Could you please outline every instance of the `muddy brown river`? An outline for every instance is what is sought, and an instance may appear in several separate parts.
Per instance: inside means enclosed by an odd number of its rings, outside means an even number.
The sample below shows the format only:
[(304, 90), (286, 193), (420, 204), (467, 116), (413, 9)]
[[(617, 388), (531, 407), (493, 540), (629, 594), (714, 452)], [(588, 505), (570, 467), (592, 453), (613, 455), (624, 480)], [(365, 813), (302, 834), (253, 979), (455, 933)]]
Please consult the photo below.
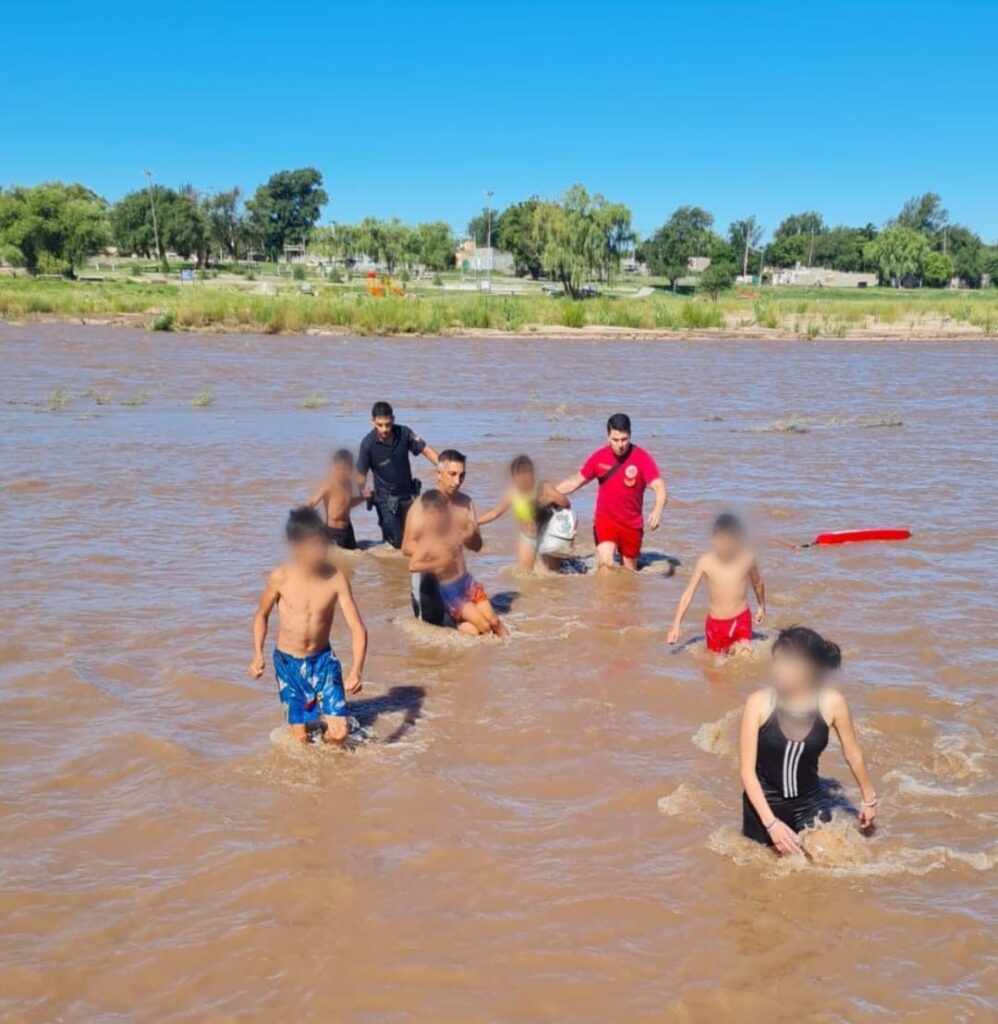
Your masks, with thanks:
[[(16, 1022), (344, 1021), (358, 1024), (844, 1022), (980, 1022), (996, 1020), (996, 710), (993, 642), (996, 560), (995, 347), (972, 343), (518, 341), (167, 335), (96, 327), (2, 324), (2, 675), (0, 679), (0, 1020)], [(284, 744), (271, 665), (258, 683), (247, 678), (252, 610), (267, 570), (281, 558), (283, 516), (313, 490), (333, 446), (358, 443), (379, 397), (437, 447), (456, 446), (469, 454), (468, 491), (482, 509), (502, 495), (508, 458), (527, 450), (549, 477), (568, 476), (601, 441), (608, 412), (629, 411), (638, 441), (657, 457), (674, 498), (641, 574), (522, 576), (512, 569), (515, 527), (505, 519), (486, 528), (486, 549), (468, 561), (506, 613), (511, 639), (477, 642), (412, 620), (405, 562), (376, 548), (345, 563), (371, 634), (366, 687), (351, 709), (371, 738), (346, 752)], [(816, 860), (783, 861), (741, 838), (735, 731), (742, 700), (768, 678), (766, 649), (720, 662), (694, 644), (673, 654), (664, 634), (713, 513), (732, 506), (751, 519), (770, 596), (769, 629), (804, 621), (842, 643), (843, 677), (881, 803), (876, 834), (865, 840), (842, 808)], [(805, 542), (822, 530), (904, 525), (912, 541), (794, 551), (767, 538)], [(857, 790), (833, 740), (821, 770), (855, 800)], [(588, 552), (593, 489), (576, 496)], [(685, 636), (697, 637), (705, 606), (697, 597)], [(376, 538), (373, 516), (358, 512), (358, 536)], [(347, 631), (337, 622), (333, 642), (348, 655)]]

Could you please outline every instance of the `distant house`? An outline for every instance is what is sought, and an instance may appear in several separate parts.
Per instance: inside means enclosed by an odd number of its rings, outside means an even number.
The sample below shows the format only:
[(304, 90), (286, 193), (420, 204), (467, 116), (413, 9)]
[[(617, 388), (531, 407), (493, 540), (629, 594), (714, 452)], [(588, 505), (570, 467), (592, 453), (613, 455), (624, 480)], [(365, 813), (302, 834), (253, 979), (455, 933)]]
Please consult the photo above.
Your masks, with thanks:
[(495, 248), (477, 247), (473, 240), (467, 240), (460, 245), (455, 253), (455, 262), (457, 269), (467, 272), (483, 272), (491, 270), (491, 272), (513, 276), (516, 271), (514, 258), (512, 254)]
[(879, 276), (875, 273), (847, 272), (821, 268), (806, 268), (799, 265), (792, 269), (773, 269), (772, 274), (772, 284), (778, 286), (860, 288), (875, 287), (879, 286)]

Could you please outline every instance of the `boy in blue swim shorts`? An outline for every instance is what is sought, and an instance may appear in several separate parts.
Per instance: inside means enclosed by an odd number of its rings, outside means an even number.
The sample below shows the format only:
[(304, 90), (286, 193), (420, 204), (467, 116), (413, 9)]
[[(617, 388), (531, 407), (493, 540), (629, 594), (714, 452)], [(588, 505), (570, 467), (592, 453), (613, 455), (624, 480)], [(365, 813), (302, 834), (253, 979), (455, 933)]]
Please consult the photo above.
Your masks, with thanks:
[[(279, 696), (294, 737), (307, 743), (309, 724), (320, 722), (324, 727), (323, 738), (325, 742), (342, 743), (348, 734), (346, 693), (360, 693), (367, 643), (367, 633), (347, 580), (328, 560), (329, 535), (325, 525), (312, 507), (301, 507), (290, 512), (285, 529), (291, 556), (289, 562), (270, 572), (253, 621), (254, 656), (248, 671), (254, 680), (261, 676), (265, 666), (264, 647), (271, 610), (279, 604), (279, 629), (274, 661)], [(345, 678), (330, 645), (330, 632), (337, 606), (341, 606), (352, 637), (352, 664)]]

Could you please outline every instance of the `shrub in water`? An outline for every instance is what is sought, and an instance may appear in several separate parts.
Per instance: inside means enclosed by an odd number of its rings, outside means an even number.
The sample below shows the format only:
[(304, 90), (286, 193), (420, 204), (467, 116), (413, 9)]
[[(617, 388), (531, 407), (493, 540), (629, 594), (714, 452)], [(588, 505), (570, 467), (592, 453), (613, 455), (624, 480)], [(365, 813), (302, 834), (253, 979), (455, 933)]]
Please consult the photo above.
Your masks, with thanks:
[(169, 331), (173, 329), (174, 323), (174, 314), (168, 311), (160, 314), (153, 320), (152, 327), (152, 331)]

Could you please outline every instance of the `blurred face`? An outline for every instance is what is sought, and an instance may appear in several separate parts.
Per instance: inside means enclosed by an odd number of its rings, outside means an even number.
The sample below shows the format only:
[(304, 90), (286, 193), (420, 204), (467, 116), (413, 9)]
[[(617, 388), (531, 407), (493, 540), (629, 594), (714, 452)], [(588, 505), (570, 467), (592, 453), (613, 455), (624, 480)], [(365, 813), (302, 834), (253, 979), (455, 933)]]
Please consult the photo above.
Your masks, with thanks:
[(611, 430), (608, 435), (609, 444), (615, 456), (620, 457), (626, 454), (630, 446), (630, 436), (629, 432), (615, 430)]
[(800, 655), (784, 650), (775, 653), (772, 660), (772, 677), (774, 687), (778, 694), (788, 696), (801, 694), (818, 686), (821, 680), (820, 673), (810, 661)]
[(290, 544), (293, 560), (307, 569), (314, 571), (324, 567), (328, 560), (328, 541), (323, 537), (318, 536), (307, 538)]
[(352, 467), (350, 464), (344, 461), (335, 461), (333, 464), (332, 473), (335, 480), (342, 484), (348, 483), (351, 479)]
[(466, 476), (465, 466), (459, 462), (449, 462), (438, 465), (436, 475), (438, 488), (448, 497), (453, 496), (462, 486)]
[(740, 553), (742, 546), (742, 539), (736, 531), (722, 530), (712, 535), (712, 549), (719, 558), (725, 561), (731, 560)]
[(372, 422), (379, 441), (387, 442), (391, 436), (394, 423), (394, 418), (389, 416), (380, 416), (374, 418)]
[(513, 473), (512, 477), (514, 485), (520, 492), (527, 492), (532, 490), (535, 484), (535, 474), (534, 470), (525, 468)]

